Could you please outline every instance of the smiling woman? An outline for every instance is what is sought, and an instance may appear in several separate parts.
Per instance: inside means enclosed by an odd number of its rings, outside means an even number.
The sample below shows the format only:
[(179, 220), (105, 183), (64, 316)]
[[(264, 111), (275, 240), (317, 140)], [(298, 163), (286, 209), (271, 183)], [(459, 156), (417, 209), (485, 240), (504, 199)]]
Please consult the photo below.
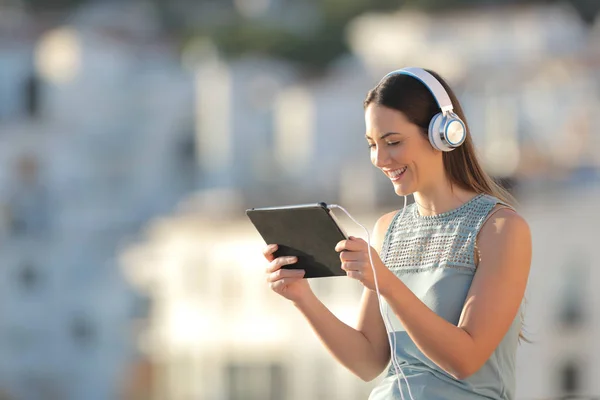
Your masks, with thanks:
[[(405, 154), (411, 154), (414, 167), (426, 168), (422, 175), (436, 183), (441, 183), (445, 186), (451, 185), (477, 193), (482, 192), (495, 196), (507, 203), (514, 203), (512, 196), (489, 177), (482, 168), (477, 157), (464, 113), (456, 97), (447, 83), (433, 71), (423, 71), (438, 82), (437, 92), (443, 91), (455, 117), (463, 124), (464, 133), (462, 140), (454, 139), (458, 144), (446, 149), (454, 151), (439, 151), (432, 136), (434, 117), (440, 114), (440, 106), (437, 98), (431, 93), (431, 88), (426, 86), (418, 78), (405, 74), (389, 74), (374, 89), (369, 92), (364, 102), (367, 139), (372, 150), (377, 148), (376, 143), (370, 136), (381, 136), (379, 142), (391, 146), (400, 145), (407, 141)], [(385, 148), (377, 152), (371, 152), (371, 159), (374, 165), (385, 171), (386, 166), (381, 164), (391, 160), (377, 160), (377, 156), (385, 155)], [(448, 133), (456, 134), (457, 130), (453, 129)], [(390, 132), (399, 134), (389, 136)], [(380, 141), (387, 138), (386, 142)]]
[(373, 380), (385, 370), (391, 360), (393, 365), (371, 394), (370, 400), (414, 399), (425, 400), (460, 399), (513, 399), (515, 395), (515, 358), (522, 323), (521, 308), (531, 264), (531, 237), (528, 225), (512, 206), (512, 198), (485, 173), (477, 159), (467, 123), (459, 103), (447, 84), (435, 73), (417, 67), (390, 72), (368, 95), (364, 103), (367, 140), (372, 163), (388, 177), (399, 196), (413, 195), (415, 203), (381, 217), (373, 229), (374, 252), (364, 240), (352, 237), (337, 244), (343, 269), (350, 278), (360, 281), (364, 287), (356, 328), (346, 325), (325, 307), (309, 288), (302, 271), (280, 268), (296, 261), (272, 256), (277, 246), (267, 246), (263, 252), (268, 261), (267, 280), (274, 291), (291, 300), (304, 316), (324, 345), (339, 362), (365, 381)]

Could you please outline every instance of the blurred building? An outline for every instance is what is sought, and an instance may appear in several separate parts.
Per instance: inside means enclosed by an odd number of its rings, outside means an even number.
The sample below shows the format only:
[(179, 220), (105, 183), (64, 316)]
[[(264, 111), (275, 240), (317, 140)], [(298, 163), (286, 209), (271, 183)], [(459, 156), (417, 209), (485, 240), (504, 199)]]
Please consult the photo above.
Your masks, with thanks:
[(115, 258), (119, 250), (150, 217), (171, 209), (178, 199), (195, 185), (193, 78), (181, 69), (179, 59), (173, 49), (152, 39), (155, 33), (136, 29), (153, 25), (151, 20), (136, 25), (126, 18), (119, 28), (114, 20), (95, 15), (95, 24), (88, 23), (84, 8), (65, 25), (47, 32), (38, 38), (36, 23), (18, 25), (0, 37), (0, 189), (1, 216), (0, 221), (0, 388), (9, 398), (18, 400), (51, 399), (120, 399), (131, 362), (136, 358), (133, 320), (147, 315), (147, 297), (138, 293), (124, 280)]
[(573, 9), (564, 4), (513, 6), (429, 14), (418, 12), (368, 13), (355, 19), (348, 27), (348, 41), (353, 52), (375, 77), (402, 66), (416, 65), (434, 69), (451, 82), (466, 112), (473, 136), (488, 171), (497, 177), (517, 176), (521, 179), (536, 181), (570, 179), (583, 170), (597, 169), (600, 163), (598, 141), (593, 129), (593, 111), (600, 107), (598, 94), (600, 58), (597, 36), (591, 34)]
[(597, 185), (585, 188), (580, 187), (548, 193), (530, 190), (524, 214), (531, 226), (534, 254), (528, 289), (525, 322), (525, 334), (532, 343), (525, 343), (520, 347), (517, 368), (519, 398), (550, 398), (578, 394), (586, 398), (600, 398), (600, 346), (597, 339), (600, 335), (600, 315), (597, 311), (600, 306), (600, 296), (596, 288), (600, 278), (600, 272), (595, 264), (596, 242), (595, 226), (599, 222), (595, 210), (600, 193)]
[[(259, 238), (243, 215), (245, 207), (320, 201), (341, 203), (370, 228), (378, 215), (401, 205), (385, 178), (370, 165), (364, 134), (362, 101), (367, 91), (390, 69), (412, 64), (435, 68), (450, 79), (463, 103), (486, 167), (497, 177), (518, 177), (525, 214), (533, 229), (535, 254), (527, 313), (528, 334), (534, 343), (520, 348), (519, 398), (536, 398), (565, 393), (599, 394), (598, 317), (598, 297), (591, 286), (599, 278), (593, 267), (593, 207), (600, 194), (581, 188), (596, 185), (600, 143), (593, 127), (600, 79), (598, 28), (588, 33), (568, 8), (556, 7), (517, 8), (431, 16), (405, 13), (360, 16), (348, 29), (352, 53), (334, 64), (322, 78), (307, 77), (292, 64), (259, 56), (226, 62), (207, 38), (189, 42), (180, 53), (160, 31), (165, 22), (148, 2), (93, 2), (75, 11), (65, 24), (38, 37), (36, 25), (19, 6), (0, 10), (0, 318), (0, 390), (18, 399), (237, 399), (365, 399), (373, 384), (363, 383), (333, 361), (292, 306), (269, 291), (264, 281)], [(215, 2), (178, 0), (169, 5), (174, 21), (219, 23), (234, 18), (234, 12), (300, 31), (310, 28), (318, 17), (309, 3), (273, 0)], [(361, 288), (349, 280), (314, 280), (315, 292), (346, 322), (353, 325)], [(341, 218), (352, 235), (365, 235), (350, 222)], [(556, 195), (567, 188), (576, 200)]]
[[(144, 240), (122, 253), (122, 264), (130, 281), (154, 298), (154, 305), (147, 329), (142, 333), (140, 343), (155, 367), (154, 399), (230, 399), (242, 400), (366, 399), (371, 387), (341, 367), (329, 356), (293, 305), (270, 291), (264, 279), (265, 262), (260, 253), (261, 239), (246, 219), (228, 219), (207, 216), (201, 207), (195, 211), (189, 208), (152, 224), (145, 231)], [(311, 284), (324, 302), (348, 324), (354, 324), (355, 312), (363, 288), (354, 281), (329, 278), (312, 280)], [(360, 234), (360, 230), (349, 226), (350, 234)], [(374, 216), (364, 216), (361, 220), (371, 222)]]
[(322, 200), (332, 201), (340, 196), (361, 205), (373, 204), (374, 199), (370, 198), (367, 190), (363, 195), (350, 194), (348, 185), (358, 179), (361, 185), (367, 185), (378, 177), (370, 163), (365, 139), (362, 100), (371, 83), (355, 59), (333, 70), (327, 78), (314, 81), (300, 81), (296, 70), (284, 64), (248, 58), (234, 63), (225, 64), (217, 58), (213, 60), (204, 60), (197, 68), (197, 140), (198, 158), (203, 190), (226, 189), (237, 191), (246, 205), (268, 202), (273, 204), (291, 201), (307, 201), (318, 197)]

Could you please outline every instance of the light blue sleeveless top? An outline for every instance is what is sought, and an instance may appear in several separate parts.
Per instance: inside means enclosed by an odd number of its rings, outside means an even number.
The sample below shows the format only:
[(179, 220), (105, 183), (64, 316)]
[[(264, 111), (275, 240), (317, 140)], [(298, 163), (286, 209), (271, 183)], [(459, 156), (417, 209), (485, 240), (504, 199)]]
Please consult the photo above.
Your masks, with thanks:
[[(457, 326), (468, 291), (475, 273), (476, 237), (491, 210), (499, 203), (504, 204), (496, 198), (481, 193), (455, 210), (432, 216), (421, 216), (415, 203), (407, 207), (404, 216), (400, 219), (401, 211), (394, 217), (386, 234), (380, 258), (393, 273), (397, 276), (432, 310), (451, 323)], [(517, 315), (506, 335), (486, 363), (474, 374), (464, 380), (457, 380), (437, 366), (420, 351), (405, 331), (389, 305), (382, 298), (382, 307), (389, 317), (396, 342), (396, 359), (408, 381), (413, 400), (496, 399), (513, 399), (515, 394), (515, 361), (521, 322), (521, 313)], [(391, 362), (386, 376), (372, 392), (368, 400), (401, 400), (397, 381), (400, 377), (404, 400), (411, 400), (403, 374), (397, 375)]]

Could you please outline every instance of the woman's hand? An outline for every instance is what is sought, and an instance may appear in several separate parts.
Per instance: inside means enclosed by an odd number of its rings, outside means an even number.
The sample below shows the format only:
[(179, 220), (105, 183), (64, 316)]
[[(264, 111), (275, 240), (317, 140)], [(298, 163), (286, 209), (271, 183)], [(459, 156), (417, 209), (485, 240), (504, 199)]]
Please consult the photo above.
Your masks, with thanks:
[[(375, 281), (372, 267), (370, 263), (369, 254), (369, 245), (362, 239), (350, 236), (348, 240), (341, 241), (336, 245), (335, 250), (340, 253), (340, 259), (342, 262), (342, 269), (346, 271), (348, 277), (358, 280), (367, 288), (371, 290), (376, 290)], [(395, 276), (382, 262), (376, 250), (371, 247), (371, 253), (376, 273), (378, 286), (381, 293), (384, 291), (386, 286)]]
[(274, 258), (273, 254), (277, 249), (278, 245), (268, 245), (263, 250), (263, 254), (269, 263), (266, 269), (267, 278), (266, 279), (271, 289), (280, 295), (294, 302), (298, 302), (312, 293), (311, 289), (306, 279), (303, 279), (305, 271), (301, 269), (283, 269), (282, 266), (294, 264), (297, 260), (296, 257), (282, 257)]

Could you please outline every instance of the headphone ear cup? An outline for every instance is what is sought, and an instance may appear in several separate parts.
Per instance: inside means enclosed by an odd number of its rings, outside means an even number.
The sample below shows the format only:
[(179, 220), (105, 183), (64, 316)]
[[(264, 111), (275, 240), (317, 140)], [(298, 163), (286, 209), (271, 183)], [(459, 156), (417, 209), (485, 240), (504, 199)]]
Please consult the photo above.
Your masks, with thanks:
[(446, 152), (451, 151), (460, 146), (466, 138), (466, 129), (465, 125), (459, 117), (452, 113), (445, 115), (439, 113), (434, 116), (430, 122), (428, 135), (431, 145), (437, 150)]
[(453, 148), (448, 147), (442, 138), (443, 133), (442, 128), (445, 119), (446, 119), (442, 113), (437, 113), (431, 120), (429, 125), (428, 134), (429, 140), (434, 149), (441, 151), (449, 151)]
[(449, 113), (446, 117), (444, 123), (445, 124), (442, 128), (443, 132), (444, 141), (451, 150), (456, 148), (462, 145), (466, 138), (466, 127), (463, 121), (457, 115), (453, 113)]

